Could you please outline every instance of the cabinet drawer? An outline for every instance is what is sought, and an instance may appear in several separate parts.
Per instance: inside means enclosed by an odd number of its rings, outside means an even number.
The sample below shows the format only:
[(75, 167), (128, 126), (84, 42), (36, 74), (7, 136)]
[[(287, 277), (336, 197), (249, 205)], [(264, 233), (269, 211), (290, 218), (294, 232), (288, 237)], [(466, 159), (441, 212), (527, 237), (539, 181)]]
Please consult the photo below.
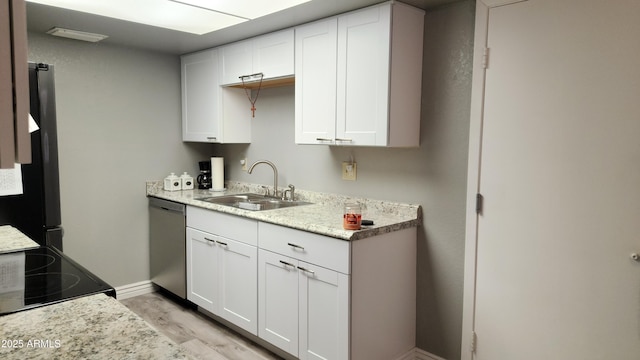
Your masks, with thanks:
[(350, 274), (350, 269), (349, 259), (350, 257), (350, 243), (347, 241), (324, 236), (267, 223), (260, 222), (258, 227), (259, 237), (259, 247), (274, 252), (310, 263), (338, 271), (345, 274)]
[(250, 245), (257, 246), (257, 221), (243, 218), (233, 215), (226, 214), (191, 206), (187, 206), (187, 226), (212, 234), (240, 241)]

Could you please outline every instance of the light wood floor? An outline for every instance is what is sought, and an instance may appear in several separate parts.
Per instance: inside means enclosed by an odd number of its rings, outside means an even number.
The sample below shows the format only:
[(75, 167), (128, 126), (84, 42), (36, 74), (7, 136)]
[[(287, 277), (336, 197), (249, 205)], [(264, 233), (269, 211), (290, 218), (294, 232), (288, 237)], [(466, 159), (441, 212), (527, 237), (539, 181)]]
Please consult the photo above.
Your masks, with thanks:
[(221, 360), (272, 360), (281, 358), (264, 349), (258, 345), (244, 338), (230, 329), (213, 321), (195, 310), (182, 306), (160, 293), (152, 293), (121, 300), (124, 305), (137, 314), (159, 331), (183, 347), (194, 359)]

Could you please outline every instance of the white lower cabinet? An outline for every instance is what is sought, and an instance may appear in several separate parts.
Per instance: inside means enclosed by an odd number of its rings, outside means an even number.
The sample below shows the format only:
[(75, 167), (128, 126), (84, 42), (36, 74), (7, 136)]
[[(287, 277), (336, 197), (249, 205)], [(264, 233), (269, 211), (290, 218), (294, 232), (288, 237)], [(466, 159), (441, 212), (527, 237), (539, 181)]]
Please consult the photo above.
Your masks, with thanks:
[(259, 264), (259, 336), (274, 345), (301, 359), (348, 359), (348, 338), (349, 276), (335, 271), (296, 260), (283, 255), (260, 249), (258, 258)]
[(187, 299), (208, 311), (214, 313), (218, 313), (218, 269), (219, 265), (217, 260), (219, 249), (215, 244), (211, 235), (195, 229), (187, 227), (186, 232), (187, 240)]
[(220, 298), (220, 315), (225, 319), (237, 325), (253, 334), (257, 334), (257, 306), (256, 302), (257, 290), (256, 286), (257, 282), (257, 247), (245, 244), (229, 239), (225, 239), (221, 247), (220, 258), (220, 275), (219, 280)]
[(187, 212), (187, 297), (192, 302), (276, 347), (285, 358), (297, 358), (305, 360), (385, 360), (403, 358), (415, 348), (416, 283), (416, 228), (410, 228), (353, 241), (347, 241), (281, 226), (189, 206)]
[(335, 271), (299, 261), (298, 289), (299, 293), (299, 351), (298, 355), (300, 359), (318, 360), (325, 359), (349, 359), (349, 340), (349, 276)]
[(259, 306), (259, 336), (300, 359), (349, 359), (349, 291), (350, 287), (349, 264), (350, 242), (265, 223), (259, 223), (259, 280), (258, 302)]
[[(245, 238), (245, 242), (199, 230), (190, 226), (199, 226), (189, 221), (189, 211), (188, 209), (187, 222), (187, 299), (206, 310), (257, 336), (257, 246), (249, 244), (256, 239)], [(243, 232), (253, 227), (255, 234), (257, 225), (255, 221), (205, 210), (195, 209), (204, 212), (204, 218), (211, 217), (210, 221), (200, 227), (206, 227), (217, 221), (245, 222)], [(219, 233), (227, 233), (229, 230), (222, 227)]]
[(289, 353), (297, 355), (298, 351), (298, 273), (293, 264), (295, 260), (264, 250), (260, 249), (258, 259), (259, 287), (259, 328), (258, 335), (265, 340)]

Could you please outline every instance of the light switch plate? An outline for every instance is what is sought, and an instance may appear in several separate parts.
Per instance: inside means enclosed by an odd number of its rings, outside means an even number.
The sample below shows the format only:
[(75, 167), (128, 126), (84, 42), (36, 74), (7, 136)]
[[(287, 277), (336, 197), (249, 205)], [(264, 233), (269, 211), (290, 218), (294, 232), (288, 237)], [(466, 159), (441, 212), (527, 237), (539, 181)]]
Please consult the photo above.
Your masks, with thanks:
[(354, 162), (343, 162), (342, 165), (342, 178), (343, 180), (354, 181), (356, 180), (357, 170), (357, 164)]

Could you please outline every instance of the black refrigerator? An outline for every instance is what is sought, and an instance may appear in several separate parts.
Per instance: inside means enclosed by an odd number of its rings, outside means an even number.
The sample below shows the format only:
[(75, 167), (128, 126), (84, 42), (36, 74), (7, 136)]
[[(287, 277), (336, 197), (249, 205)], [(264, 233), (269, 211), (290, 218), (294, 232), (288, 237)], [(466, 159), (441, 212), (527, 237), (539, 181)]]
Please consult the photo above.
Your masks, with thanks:
[(54, 65), (29, 63), (30, 113), (40, 129), (31, 133), (32, 163), (21, 165), (22, 172), (23, 194), (19, 195), (0, 196), (0, 225), (12, 225), (41, 245), (48, 245), (53, 246), (62, 251), (63, 230), (61, 224), (59, 176), (54, 77)]

